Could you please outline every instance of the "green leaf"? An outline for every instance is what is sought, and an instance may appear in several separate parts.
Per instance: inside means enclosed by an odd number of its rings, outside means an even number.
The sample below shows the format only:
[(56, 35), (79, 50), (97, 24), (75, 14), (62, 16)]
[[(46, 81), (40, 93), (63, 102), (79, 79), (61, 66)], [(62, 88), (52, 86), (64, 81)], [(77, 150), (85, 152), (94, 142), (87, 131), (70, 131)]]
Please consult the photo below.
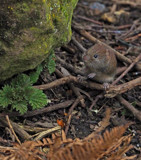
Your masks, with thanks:
[(12, 80), (11, 85), (13, 87), (17, 87), (21, 86), (22, 87), (31, 86), (31, 84), (30, 77), (28, 75), (24, 74), (21, 74), (19, 75)]
[(17, 102), (19, 103), (12, 104), (12, 109), (16, 109), (17, 112), (18, 110), (20, 114), (22, 114), (26, 113), (28, 108), (27, 107), (27, 102), (25, 101), (21, 101), (23, 102)]
[(42, 72), (43, 68), (42, 64), (40, 64), (36, 69), (36, 71), (33, 71), (33, 72), (29, 74), (30, 80), (32, 84), (36, 83), (39, 78), (40, 73)]
[(47, 106), (47, 97), (42, 91), (42, 90), (37, 89), (33, 88), (34, 90), (34, 91), (28, 98), (29, 103), (32, 107), (32, 109), (38, 109), (44, 107), (46, 104)]
[(24, 98), (28, 101), (30, 96), (34, 93), (34, 89), (33, 86), (28, 86), (24, 88), (24, 93), (25, 91)]
[(50, 74), (52, 74), (55, 70), (56, 65), (55, 60), (55, 55), (53, 51), (52, 51), (48, 59), (48, 65), (47, 66)]
[(13, 95), (12, 97), (13, 93), (13, 90), (11, 86), (7, 85), (5, 85), (1, 91), (0, 89), (0, 106), (4, 107), (2, 108), (8, 107), (8, 105), (12, 103), (12, 99)]

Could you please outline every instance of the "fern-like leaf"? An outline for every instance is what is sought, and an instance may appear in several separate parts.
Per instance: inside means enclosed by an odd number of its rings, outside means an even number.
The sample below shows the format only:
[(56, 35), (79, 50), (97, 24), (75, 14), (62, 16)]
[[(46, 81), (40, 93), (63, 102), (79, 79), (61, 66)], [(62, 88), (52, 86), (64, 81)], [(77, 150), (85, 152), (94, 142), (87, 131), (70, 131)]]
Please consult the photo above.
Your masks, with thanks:
[(8, 105), (12, 103), (12, 99), (13, 95), (12, 97), (13, 93), (13, 88), (11, 86), (7, 85), (6, 84), (3, 88), (3, 90), (0, 90), (0, 106), (4, 107), (2, 108), (8, 107)]
[(22, 87), (31, 86), (31, 84), (30, 77), (28, 75), (24, 74), (21, 74), (16, 77), (17, 78), (12, 79), (11, 86), (15, 88), (21, 86)]
[(30, 105), (32, 106), (32, 109), (38, 109), (44, 107), (46, 104), (47, 106), (47, 98), (45, 94), (44, 95), (43, 91), (38, 89), (32, 88), (33, 93), (28, 96), (30, 97), (27, 97)]
[(47, 66), (50, 74), (52, 74), (55, 70), (56, 63), (55, 62), (55, 56), (54, 51), (52, 51), (48, 59), (48, 65)]
[(29, 74), (30, 80), (32, 84), (36, 83), (39, 78), (40, 73), (42, 72), (43, 68), (42, 64), (38, 65), (38, 67), (36, 69), (36, 71), (33, 71), (33, 72)]
[(16, 109), (17, 112), (18, 110), (20, 114), (25, 114), (23, 113), (27, 112), (27, 108), (28, 110), (27, 106), (27, 102), (23, 100), (22, 102), (17, 102), (19, 103), (12, 104), (12, 109)]

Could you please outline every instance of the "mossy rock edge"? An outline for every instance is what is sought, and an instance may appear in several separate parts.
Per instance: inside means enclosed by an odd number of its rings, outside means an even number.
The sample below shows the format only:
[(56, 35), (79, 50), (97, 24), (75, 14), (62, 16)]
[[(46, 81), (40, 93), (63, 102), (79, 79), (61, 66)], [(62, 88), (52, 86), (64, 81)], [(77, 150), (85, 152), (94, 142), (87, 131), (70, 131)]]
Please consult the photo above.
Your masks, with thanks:
[(1, 16), (0, 23), (0, 82), (1, 82), (11, 77), (16, 74), (32, 69), (33, 69), (44, 60), (46, 59), (49, 54), (51, 50), (62, 45), (66, 43), (70, 40), (71, 36), (71, 22), (73, 11), (76, 5), (78, 0), (29, 0), (31, 1), (25, 0), (10, 0), (8, 3), (7, 0), (2, 1), (0, 7), (0, 18)]

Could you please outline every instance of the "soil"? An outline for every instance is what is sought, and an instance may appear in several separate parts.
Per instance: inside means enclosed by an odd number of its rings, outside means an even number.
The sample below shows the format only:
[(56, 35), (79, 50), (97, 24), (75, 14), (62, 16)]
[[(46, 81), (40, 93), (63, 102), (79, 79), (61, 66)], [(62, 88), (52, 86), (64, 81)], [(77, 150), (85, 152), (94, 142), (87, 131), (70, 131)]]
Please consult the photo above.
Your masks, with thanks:
[[(72, 23), (72, 28), (73, 36), (84, 48), (88, 49), (94, 44), (79, 33), (79, 30), (83, 29), (99, 40), (105, 43), (113, 48), (130, 59), (133, 60), (140, 54), (141, 50), (141, 21), (140, 17), (141, 13), (141, 5), (134, 5), (128, 1), (123, 1), (111, 0), (113, 1), (103, 0), (105, 1), (99, 0), (96, 1), (92, 0), (80, 0), (74, 12)], [(133, 149), (128, 152), (128, 155), (138, 155), (138, 159), (141, 154), (141, 123), (136, 116), (133, 115), (132, 111), (129, 111), (116, 97), (112, 98), (100, 98), (93, 107), (92, 110), (89, 109), (96, 96), (104, 92), (99, 90), (88, 88), (77, 83), (73, 83), (74, 86), (79, 88), (80, 92), (84, 97), (84, 101), (85, 107), (78, 103), (76, 107), (72, 110), (72, 116), (67, 135), (68, 138), (83, 138), (87, 136), (95, 130), (96, 130), (105, 115), (106, 108), (111, 108), (111, 114), (110, 125), (106, 128), (108, 129), (131, 122), (134, 123), (127, 129), (126, 134), (132, 134), (133, 136), (131, 143), (134, 145)], [(69, 112), (70, 106), (63, 109), (59, 109), (51, 112), (25, 118), (23, 117), (18, 118), (14, 121), (33, 127), (44, 127), (50, 124), (50, 128), (57, 126), (57, 120), (62, 120), (66, 124), (68, 119), (67, 114)], [(81, 57), (83, 53), (77, 45), (76, 46), (72, 39), (67, 45), (60, 48), (56, 49), (55, 54), (65, 61), (66, 64), (71, 64), (80, 71), (84, 65)], [(76, 100), (77, 97), (69, 84), (73, 84), (71, 83), (67, 83), (44, 91), (50, 101), (49, 106), (70, 100)], [(137, 86), (131, 90), (127, 91), (121, 95), (127, 101), (134, 106), (137, 110), (141, 112), (141, 86)], [(50, 75), (47, 69), (44, 69), (36, 85), (46, 84), (60, 78), (56, 71)], [(128, 82), (141, 76), (141, 72), (134, 67), (116, 84), (122, 84)], [(3, 139), (11, 140), (10, 135), (8, 135), (6, 130), (3, 130), (3, 127), (0, 127), (0, 134)], [(60, 71), (63, 66), (57, 59), (56, 64), (56, 68)], [(118, 60), (118, 67), (129, 66), (126, 63)], [(78, 75), (69, 69), (70, 74), (76, 76)]]

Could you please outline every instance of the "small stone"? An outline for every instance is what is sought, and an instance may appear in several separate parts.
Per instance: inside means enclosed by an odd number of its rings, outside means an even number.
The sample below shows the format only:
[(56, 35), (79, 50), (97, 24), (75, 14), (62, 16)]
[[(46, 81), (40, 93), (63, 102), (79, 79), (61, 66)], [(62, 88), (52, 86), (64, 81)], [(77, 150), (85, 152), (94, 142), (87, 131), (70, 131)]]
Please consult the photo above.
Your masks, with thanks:
[(90, 8), (94, 10), (97, 14), (99, 14), (105, 11), (106, 8), (105, 5), (98, 2), (95, 2), (90, 4)]

